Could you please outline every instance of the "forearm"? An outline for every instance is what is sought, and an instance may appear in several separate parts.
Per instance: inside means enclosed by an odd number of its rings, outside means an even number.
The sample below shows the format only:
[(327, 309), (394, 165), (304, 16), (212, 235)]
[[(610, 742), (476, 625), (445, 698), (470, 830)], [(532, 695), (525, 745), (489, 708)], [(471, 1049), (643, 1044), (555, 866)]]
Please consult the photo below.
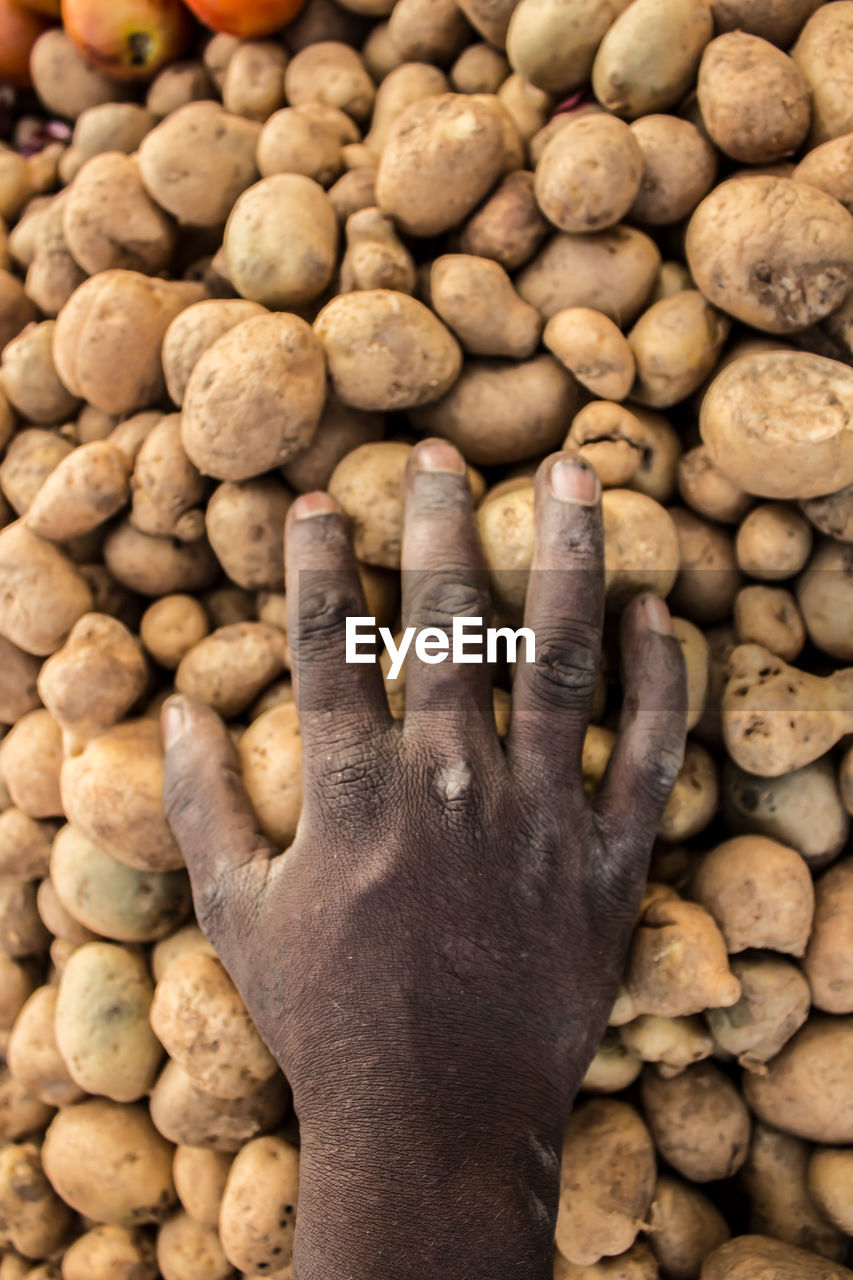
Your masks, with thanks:
[(378, 1130), (317, 1148), (309, 1138), (301, 1153), (300, 1188), (294, 1256), (294, 1280), (464, 1280), (551, 1280), (553, 1273), (553, 1241), (559, 1191), (560, 1145), (555, 1134), (513, 1133), (511, 1140), (484, 1127), (469, 1126), (451, 1138), (433, 1124), (427, 1132), (409, 1133)]

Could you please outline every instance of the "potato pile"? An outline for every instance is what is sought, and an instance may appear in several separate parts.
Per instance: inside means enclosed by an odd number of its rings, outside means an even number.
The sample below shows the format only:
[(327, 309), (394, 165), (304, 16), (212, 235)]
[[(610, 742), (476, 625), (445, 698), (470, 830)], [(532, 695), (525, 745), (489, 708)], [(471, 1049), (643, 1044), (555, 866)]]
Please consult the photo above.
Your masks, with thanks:
[[(665, 814), (619, 997), (566, 1135), (554, 1279), (842, 1280), (853, 1231), (853, 742), (853, 0), (312, 0), (280, 40), (209, 39), (193, 58), (162, 70), (144, 96), (87, 67), (59, 29), (40, 37), (32, 66), (44, 109), (73, 122), (73, 139), (29, 159), (0, 149), (0, 1113), (0, 1280), (217, 1280), (289, 1277), (298, 1179), (298, 1141), (287, 1085), (193, 915), (186, 872), (163, 812), (159, 705), (173, 688), (211, 704), (232, 726), (246, 783), (267, 835), (286, 848), (301, 810), (300, 743), (288, 672), (281, 528), (295, 493), (327, 487), (351, 518), (370, 613), (397, 627), (403, 472), (413, 442), (425, 433), (449, 437), (466, 457), (499, 618), (517, 620), (531, 559), (533, 472), (544, 454), (564, 446), (588, 458), (603, 482), (609, 616), (599, 699), (583, 757), (586, 785), (594, 792), (611, 751), (619, 697), (615, 625), (626, 600), (649, 587), (668, 597), (689, 672), (690, 738), (683, 770)], [(387, 683), (394, 714), (405, 709), (405, 673)], [(505, 732), (511, 691), (501, 676), (494, 705)]]

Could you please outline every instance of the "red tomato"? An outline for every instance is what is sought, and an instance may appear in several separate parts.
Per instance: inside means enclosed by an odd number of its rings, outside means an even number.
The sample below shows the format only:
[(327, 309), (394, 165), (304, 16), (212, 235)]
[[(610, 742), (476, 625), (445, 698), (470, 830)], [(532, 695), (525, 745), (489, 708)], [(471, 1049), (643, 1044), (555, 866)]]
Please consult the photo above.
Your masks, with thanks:
[(216, 31), (231, 34), (244, 39), (251, 39), (270, 35), (295, 19), (304, 5), (304, 0), (185, 0), (188, 6), (202, 23)]
[(14, 0), (17, 5), (32, 12), (56, 19), (60, 19), (61, 7), (61, 0)]
[(0, 0), (0, 84), (23, 88), (31, 87), (29, 67), (30, 53), (36, 40), (51, 24), (47, 19), (18, 6), (13, 0)]
[(108, 74), (119, 79), (148, 81), (166, 63), (180, 56), (186, 49), (192, 28), (190, 18), (181, 0), (62, 0), (62, 18), (67, 35), (88, 60)]

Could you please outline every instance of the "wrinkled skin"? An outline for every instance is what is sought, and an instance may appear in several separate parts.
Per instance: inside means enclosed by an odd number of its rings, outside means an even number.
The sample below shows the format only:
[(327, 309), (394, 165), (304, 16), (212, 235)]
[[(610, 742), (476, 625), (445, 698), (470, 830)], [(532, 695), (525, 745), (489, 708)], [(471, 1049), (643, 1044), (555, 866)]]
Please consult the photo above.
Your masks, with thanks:
[[(654, 833), (683, 757), (686, 691), (683, 664), (665, 605), (649, 596), (634, 601), (623, 616), (624, 706), (619, 740), (594, 807), (584, 796), (579, 760), (596, 682), (603, 615), (603, 536), (597, 479), (579, 460), (560, 454), (543, 462), (537, 477), (537, 546), (525, 621), (537, 635), (537, 661), (518, 664), (510, 732), (503, 747), (495, 732), (488, 667), (407, 661), (406, 716), (402, 726), (388, 714), (378, 666), (345, 664), (344, 618), (365, 613), (345, 520), (323, 493), (300, 497), (288, 515), (286, 548), (290, 637), (303, 746), (304, 806), (297, 837), (284, 855), (264, 842), (251, 813), (225, 730), (212, 711), (179, 698), (164, 711), (167, 812), (188, 864), (199, 918), (292, 1086), (303, 1141), (294, 1280), (413, 1280), (432, 1273), (474, 1280), (544, 1280), (551, 1275), (562, 1136), (578, 1086), (605, 1028), (642, 892)], [(488, 617), (483, 571), (462, 460), (450, 444), (433, 440), (418, 444), (409, 463), (403, 552), (404, 625), (449, 625), (454, 614)], [(564, 501), (554, 491), (563, 481), (583, 500)]]

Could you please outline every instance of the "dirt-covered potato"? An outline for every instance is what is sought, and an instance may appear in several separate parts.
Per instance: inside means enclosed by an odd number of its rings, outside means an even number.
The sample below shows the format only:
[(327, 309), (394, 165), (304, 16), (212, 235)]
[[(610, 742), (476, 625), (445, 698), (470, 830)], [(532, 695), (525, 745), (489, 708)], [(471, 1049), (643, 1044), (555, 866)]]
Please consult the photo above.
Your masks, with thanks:
[(626, 486), (638, 471), (642, 458), (646, 439), (644, 429), (638, 418), (625, 405), (605, 400), (593, 400), (583, 406), (573, 418), (570, 431), (563, 445), (563, 449), (574, 450), (594, 467), (603, 488), (618, 488)]
[(152, 1092), (150, 1102), (151, 1117), (159, 1132), (173, 1143), (205, 1148), (224, 1153), (234, 1153), (259, 1134), (275, 1129), (287, 1114), (290, 1098), (289, 1091), (280, 1073), (272, 1077), (253, 1092), (240, 1099), (224, 1100), (200, 1089), (185, 1070), (176, 1062), (170, 1061), (163, 1070)]
[(594, 1098), (575, 1106), (565, 1134), (562, 1155), (560, 1199), (556, 1231), (556, 1243), (561, 1256), (576, 1264), (591, 1265), (602, 1258), (621, 1254), (633, 1244), (652, 1199), (656, 1170), (654, 1149), (648, 1130), (635, 1110), (623, 1102), (608, 1098)]
[(285, 641), (283, 633), (276, 627), (260, 622), (245, 622), (219, 628), (191, 648), (181, 660), (175, 675), (175, 688), (185, 695), (210, 704), (223, 718), (230, 719), (239, 714), (285, 667)]
[(710, 676), (710, 649), (707, 640), (702, 632), (695, 624), (684, 618), (674, 617), (672, 621), (673, 633), (681, 646), (685, 664), (687, 680), (687, 726), (688, 732), (697, 726), (702, 716), (708, 696)]
[(673, 896), (654, 900), (646, 908), (635, 931), (624, 977), (624, 991), (618, 1003), (618, 1017), (612, 1025), (622, 1025), (643, 1014), (665, 1017), (678, 1017), (698, 1013), (710, 1007), (727, 1007), (735, 1004), (740, 996), (740, 985), (729, 969), (724, 939), (712, 916), (696, 903), (684, 902)]
[(713, 915), (724, 935), (728, 951), (733, 954), (751, 948), (764, 948), (797, 956), (804, 954), (811, 929), (814, 910), (814, 891), (808, 867), (796, 850), (762, 836), (746, 835), (726, 841), (707, 854), (698, 867), (692, 883), (692, 895)]
[(740, 1065), (748, 1070), (762, 1071), (765, 1063), (774, 1057), (807, 1019), (811, 1000), (809, 983), (796, 965), (773, 954), (748, 953), (731, 959), (731, 969), (741, 984), (742, 998), (730, 1008), (708, 1009), (705, 1014), (718, 1050), (736, 1057)]
[(815, 887), (815, 905), (813, 927), (802, 965), (811, 987), (813, 1005), (824, 1012), (836, 1014), (853, 1013), (853, 972), (850, 947), (851, 917), (850, 905), (853, 898), (853, 860), (845, 859), (830, 867), (818, 880)]
[(754, 1126), (748, 1159), (743, 1168), (739, 1180), (750, 1199), (749, 1229), (835, 1260), (842, 1260), (847, 1254), (847, 1242), (839, 1231), (825, 1219), (813, 1202), (807, 1186), (809, 1147), (802, 1140), (760, 1123)]
[(147, 719), (128, 720), (92, 740), (80, 754), (66, 759), (62, 767), (61, 788), (65, 813), (82, 834), (95, 842), (104, 851), (133, 868), (144, 871), (171, 871), (183, 866), (182, 856), (165, 818), (162, 799), (163, 751), (158, 723)]
[(154, 990), (144, 958), (125, 947), (103, 942), (89, 942), (77, 948), (69, 958), (62, 973), (56, 1001), (55, 1028), (57, 1047), (73, 1080), (88, 1093), (103, 1095), (117, 1102), (133, 1102), (146, 1095), (155, 1081), (163, 1049), (149, 1025), (149, 1012)]
[(370, 411), (409, 409), (438, 400), (457, 380), (462, 364), (461, 349), (453, 336), (435, 315), (418, 300), (394, 290), (376, 289), (337, 296), (322, 310), (315, 323), (315, 332), (326, 354), (332, 386), (339, 400), (348, 407)]
[(475, 355), (508, 357), (521, 359), (531, 356), (537, 348), (543, 322), (537, 310), (520, 299), (503, 267), (494, 260), (462, 254), (447, 254), (433, 261), (430, 277), (431, 304), (461, 342), (465, 351)]
[(375, 96), (375, 87), (357, 51), (345, 43), (331, 38), (313, 43), (297, 52), (286, 68), (284, 86), (286, 99), (293, 107), (311, 103), (321, 103), (338, 108), (359, 122), (369, 117)]
[(35, 882), (21, 880), (16, 877), (0, 876), (0, 950), (15, 959), (44, 954), (49, 944), (50, 938), (39, 915), (37, 905), (37, 887)]
[(157, 1263), (162, 1280), (231, 1280), (233, 1272), (223, 1251), (216, 1228), (199, 1223), (182, 1211), (178, 1211), (161, 1224), (157, 1236), (156, 1247)]
[(198, 360), (190, 376), (185, 392), (182, 419), (182, 441), (187, 454), (202, 473), (226, 480), (242, 481), (286, 462), (310, 443), (319, 421), (325, 397), (325, 364), (321, 345), (304, 321), (290, 314), (266, 314), (241, 322), (221, 336)]
[[(811, 641), (826, 653), (846, 663), (853, 662), (853, 639), (850, 628), (851, 610), (853, 606), (853, 546), (826, 538), (821, 541), (796, 585), (797, 600)], [(840, 712), (848, 705), (842, 695), (841, 703), (836, 698), (829, 705)], [(844, 680), (840, 672), (836, 679)]]
[(154, 979), (157, 983), (171, 964), (186, 954), (202, 951), (215, 956), (214, 949), (201, 930), (197, 923), (192, 922), (183, 925), (155, 944), (151, 953), (151, 968)]
[(315, 435), (307, 448), (282, 468), (282, 473), (290, 486), (300, 492), (326, 489), (335, 467), (346, 455), (362, 445), (381, 440), (384, 433), (384, 419), (382, 415), (352, 409), (340, 403), (334, 395), (329, 394)]
[(3, 392), (12, 406), (28, 421), (46, 425), (61, 423), (73, 416), (79, 404), (77, 397), (71, 394), (61, 381), (54, 365), (52, 350), (55, 322), (48, 320), (27, 327), (3, 349), (0, 370)]
[(60, 176), (68, 184), (84, 164), (95, 156), (108, 152), (134, 153), (144, 137), (157, 123), (157, 113), (136, 103), (112, 101), (86, 108), (76, 119), (70, 146), (60, 161)]
[(42, 485), (56, 467), (74, 452), (72, 443), (58, 432), (39, 428), (25, 428), (14, 435), (10, 441), (0, 468), (0, 489), (10, 505), (19, 515), (24, 515), (32, 504)]
[(459, 249), (463, 252), (492, 259), (498, 262), (508, 271), (516, 270), (532, 257), (548, 230), (548, 225), (539, 208), (535, 198), (533, 173), (523, 170), (517, 170), (507, 175), (497, 187), (489, 198), (480, 205), (459, 233)]
[[(386, 217), (373, 205), (354, 212), (347, 220), (345, 227), (347, 246), (340, 268), (340, 293), (383, 288), (413, 295), (417, 282), (417, 268), (410, 252), (397, 235), (392, 220)], [(511, 294), (512, 285), (507, 282)]]
[(636, 371), (634, 356), (629, 343), (613, 320), (602, 313), (585, 307), (570, 307), (553, 314), (545, 327), (543, 343), (570, 371), (587, 390), (604, 400), (621, 401), (628, 395), (634, 382)]
[(35, 820), (18, 808), (11, 806), (0, 813), (0, 874), (16, 876), (22, 879), (37, 879), (47, 874), (51, 841), (57, 825), (52, 822)]
[(715, 188), (698, 207), (688, 225), (686, 241), (687, 260), (696, 283), (710, 301), (739, 320), (770, 333), (792, 333), (814, 324), (832, 312), (844, 299), (853, 281), (853, 217), (834, 198), (807, 184), (769, 175), (751, 175), (732, 179)]
[(590, 1065), (580, 1087), (582, 1093), (605, 1094), (620, 1092), (630, 1086), (638, 1077), (642, 1069), (642, 1063), (624, 1045), (617, 1030), (613, 1028), (608, 1028)]
[(522, 0), (518, 4), (509, 6), (512, 14), (506, 34), (507, 53), (513, 68), (533, 84), (547, 92), (563, 96), (588, 82), (596, 49), (606, 31), (616, 17), (626, 6), (626, 0), (597, 0), (593, 3), (586, 3), (582, 0), (571, 0), (568, 4), (547, 0)]
[(174, 670), (188, 651), (209, 633), (209, 623), (203, 607), (192, 595), (165, 595), (151, 604), (143, 615), (140, 624), (140, 638), (144, 647), (161, 666)]
[(719, 797), (719, 788), (716, 763), (708, 751), (697, 742), (691, 740), (687, 743), (684, 761), (668, 801), (657, 832), (661, 838), (674, 843), (689, 839), (703, 831), (712, 819), (717, 809)]
[(677, 1074), (695, 1062), (707, 1059), (713, 1052), (714, 1042), (704, 1022), (697, 1015), (674, 1018), (665, 1018), (654, 1015), (643, 1015), (620, 1028), (619, 1035), (626, 1048), (641, 1061), (655, 1063), (660, 1074), (667, 1078)]
[(36, 685), (40, 664), (36, 657), (23, 651), (4, 636), (0, 636), (0, 722), (11, 725), (28, 712), (37, 708), (40, 703)]
[(238, 751), (242, 774), (251, 802), (267, 837), (284, 850), (293, 840), (302, 805), (301, 744), (296, 709), (292, 703), (282, 703), (266, 711), (256, 718), (239, 740)]
[(725, 762), (723, 778), (723, 813), (729, 829), (736, 832), (756, 831), (797, 849), (812, 868), (819, 868), (834, 860), (845, 845), (849, 831), (849, 818), (843, 806), (832, 760), (825, 758), (779, 777), (757, 776), (740, 769), (731, 761)]
[(664, 598), (670, 593), (679, 571), (680, 558), (678, 534), (671, 515), (658, 503), (644, 494), (627, 489), (609, 489), (602, 495), (605, 541), (605, 569), (608, 603), (611, 608), (621, 608), (633, 595), (649, 589)]
[(535, 173), (535, 192), (540, 207), (548, 219), (563, 231), (577, 233), (599, 231), (613, 226), (625, 216), (639, 193), (643, 170), (643, 156), (639, 143), (624, 122), (606, 114), (590, 114), (573, 118), (544, 148)]
[(11, 1032), (6, 1055), (11, 1076), (31, 1095), (48, 1106), (59, 1107), (79, 1101), (84, 1093), (71, 1077), (57, 1045), (54, 1024), (57, 990), (56, 985), (44, 985), (33, 992), (20, 1011)]
[(0, 1031), (6, 1032), (10, 1031), (23, 1006), (38, 984), (35, 965), (28, 961), (16, 961), (0, 948)]
[(516, 287), (521, 297), (542, 312), (546, 319), (569, 307), (584, 307), (602, 312), (619, 326), (630, 325), (642, 309), (654, 285), (661, 262), (660, 252), (652, 239), (634, 227), (618, 226), (595, 234), (560, 233), (551, 237), (533, 260), (528, 262), (516, 279)]
[(240, 1150), (232, 1163), (223, 1194), (219, 1225), (223, 1248), (230, 1263), (244, 1273), (277, 1273), (289, 1264), (292, 1250), (299, 1179), (299, 1154), (296, 1148), (279, 1137), (257, 1137)]
[(120, 268), (156, 275), (169, 266), (177, 238), (172, 220), (154, 201), (143, 186), (138, 163), (134, 158), (119, 151), (107, 151), (88, 160), (81, 168), (68, 190), (63, 209), (63, 231), (66, 244), (75, 261), (90, 275), (109, 269)]
[(306, 104), (300, 107), (287, 107), (272, 114), (264, 125), (259, 139), (257, 157), (258, 167), (263, 177), (286, 173), (303, 175), (325, 188), (330, 187), (345, 169), (345, 148), (358, 141), (358, 131), (348, 116), (334, 108), (317, 104)]
[(772, 1275), (775, 1280), (848, 1280), (853, 1273), (836, 1263), (820, 1257), (814, 1253), (768, 1237), (748, 1234), (730, 1240), (708, 1256), (702, 1270), (702, 1280), (755, 1280), (761, 1276)]
[(696, 289), (688, 289), (657, 302), (644, 313), (630, 331), (628, 338), (636, 363), (637, 377), (631, 393), (632, 399), (654, 408), (666, 408), (683, 400), (700, 386), (716, 364), (731, 327), (729, 320), (707, 302)]
[(186, 954), (171, 964), (158, 983), (151, 1008), (151, 1025), (172, 1059), (180, 1063), (197, 1086), (219, 1098), (241, 1100), (277, 1073), (277, 1065), (256, 1030), (242, 1001), (218, 959), (203, 952)]
[(141, 595), (152, 596), (198, 590), (210, 585), (217, 574), (216, 560), (206, 540), (202, 538), (187, 543), (165, 536), (148, 535), (135, 528), (127, 518), (112, 526), (102, 545), (104, 563), (114, 579), (124, 587)]
[(146, 437), (137, 453), (130, 482), (132, 497), (130, 521), (136, 529), (148, 535), (174, 537), (181, 541), (192, 542), (204, 534), (204, 516), (200, 506), (205, 494), (205, 485), (198, 471), (188, 459), (182, 445), (180, 413), (162, 416)]
[(740, 30), (772, 42), (783, 49), (789, 48), (808, 18), (821, 4), (823, 0), (710, 0), (717, 32), (724, 32)]
[(811, 121), (809, 85), (793, 60), (766, 40), (741, 30), (719, 34), (705, 49), (699, 69), (697, 93), (703, 123), (713, 142), (726, 154), (744, 164), (769, 165), (797, 151), (808, 133)]
[(260, 130), (258, 123), (230, 113), (214, 102), (201, 101), (190, 103), (171, 113), (143, 139), (139, 151), (139, 169), (142, 180), (151, 197), (180, 223), (195, 227), (217, 227), (224, 223), (240, 194), (257, 179), (255, 153)]
[(130, 494), (130, 466), (126, 456), (111, 440), (93, 440), (78, 447), (61, 459), (42, 483), (26, 511), (25, 523), (38, 537), (63, 542), (87, 534), (104, 523), (124, 506)]
[(227, 112), (262, 123), (285, 102), (283, 77), (288, 57), (284, 48), (274, 40), (241, 41), (226, 65), (222, 86), (222, 101)]
[(38, 1147), (35, 1143), (5, 1145), (0, 1151), (0, 1230), (11, 1245), (27, 1258), (40, 1259), (57, 1250), (68, 1236), (72, 1221), (71, 1211), (54, 1192), (43, 1167)]
[(800, 507), (810, 523), (823, 533), (837, 540), (848, 543), (853, 542), (853, 485), (849, 485), (835, 492), (801, 502)]
[(807, 1173), (807, 1182), (809, 1194), (824, 1216), (845, 1234), (850, 1235), (853, 1228), (853, 1151), (827, 1148), (817, 1148), (810, 1157)]
[(318, 298), (330, 283), (335, 266), (338, 242), (338, 224), (334, 209), (323, 188), (311, 178), (300, 173), (274, 173), (247, 189), (234, 205), (225, 227), (223, 246), (228, 277), (241, 296), (278, 311), (292, 310)]
[(167, 390), (175, 405), (181, 405), (191, 373), (202, 354), (227, 332), (243, 321), (264, 314), (264, 310), (259, 304), (247, 299), (229, 299), (206, 299), (185, 309), (171, 322), (163, 340), (162, 357)]
[(652, 226), (666, 225), (680, 221), (691, 214), (701, 199), (708, 193), (716, 177), (718, 162), (714, 149), (702, 132), (690, 121), (666, 114), (643, 115), (631, 124), (630, 130), (640, 148), (643, 165), (640, 187), (630, 210), (632, 218)]
[(0, 770), (13, 804), (32, 819), (59, 817), (63, 811), (59, 791), (59, 773), (62, 763), (62, 746), (61, 731), (57, 723), (45, 708), (37, 708), (19, 719), (0, 743)]
[(812, 546), (813, 536), (809, 523), (794, 507), (781, 503), (761, 503), (747, 515), (739, 527), (736, 540), (736, 553), (739, 567), (750, 576), (768, 581), (784, 580), (798, 573), (808, 561)]
[(846, 55), (853, 23), (853, 15), (846, 3), (829, 7), (821, 6), (808, 18), (790, 54), (806, 81), (812, 98), (812, 124), (810, 141), (813, 146), (853, 131), (853, 112), (851, 108), (851, 70)]
[(648, 1216), (647, 1239), (658, 1262), (672, 1280), (696, 1280), (707, 1255), (730, 1238), (730, 1231), (724, 1218), (712, 1201), (694, 1186), (670, 1175), (662, 1174), (658, 1178)]
[(262, 589), (275, 590), (284, 587), (284, 521), (293, 498), (288, 489), (271, 476), (237, 484), (226, 482), (217, 488), (208, 503), (206, 514), (207, 535), (217, 558), (230, 579), (247, 590)]
[(743, 1081), (744, 1095), (749, 1106), (759, 1119), (784, 1131), (817, 1143), (850, 1145), (853, 1141), (853, 1114), (849, 1094), (850, 1073), (853, 1068), (853, 1017), (812, 1016), (775, 1058), (770, 1061), (764, 1074), (747, 1073)]
[(596, 97), (608, 110), (632, 118), (666, 110), (679, 102), (693, 82), (703, 49), (713, 36), (713, 18), (708, 0), (634, 0), (604, 34), (592, 67), (592, 85)]
[(438, 68), (424, 62), (404, 63), (390, 69), (377, 91), (370, 129), (365, 138), (366, 144), (378, 159), (382, 152), (396, 120), (407, 108), (416, 102), (446, 93), (450, 87), (446, 75)]
[(45, 706), (66, 734), (66, 749), (78, 749), (90, 739), (119, 722), (134, 706), (146, 687), (148, 672), (139, 642), (119, 620), (103, 614), (84, 614), (73, 627), (64, 646), (43, 665), (38, 682), (39, 692)]
[(232, 1161), (227, 1154), (200, 1147), (178, 1146), (174, 1154), (173, 1167), (173, 1176), (178, 1197), (186, 1213), (192, 1218), (209, 1228), (218, 1226), (222, 1198)]
[(806, 636), (805, 626), (794, 596), (784, 588), (761, 585), (752, 585), (740, 589), (734, 603), (734, 616), (736, 635), (739, 643), (753, 643), (761, 645), (788, 662), (794, 662), (804, 647)]
[(815, 497), (853, 482), (853, 433), (846, 427), (853, 398), (853, 372), (840, 362), (802, 352), (779, 351), (745, 356), (735, 361), (713, 380), (703, 400), (699, 429), (714, 463), (750, 494), (777, 499)]
[(683, 454), (678, 463), (678, 487), (681, 497), (697, 514), (710, 520), (728, 524), (740, 524), (752, 505), (754, 500), (715, 465), (705, 445), (698, 445)]
[(45, 1172), (57, 1194), (71, 1207), (95, 1222), (112, 1223), (128, 1227), (161, 1220), (175, 1201), (175, 1193), (171, 1173), (172, 1147), (156, 1130), (143, 1106), (122, 1104), (100, 1098), (86, 1101), (60, 1111), (47, 1130), (42, 1151)]
[(109, 1224), (103, 1224), (91, 1228), (71, 1243), (64, 1253), (62, 1261), (62, 1280), (157, 1280), (157, 1263), (154, 1244), (144, 1230)]
[(505, 155), (505, 113), (497, 99), (488, 95), (442, 94), (407, 105), (394, 121), (381, 154), (376, 187), (377, 202), (382, 211), (392, 217), (403, 233), (422, 237), (433, 236), (450, 229), (471, 213), (503, 174)]
[[(203, 297), (203, 286), (187, 281), (166, 281), (131, 270), (103, 270), (77, 288), (57, 318), (52, 352), (59, 377), (71, 393), (110, 413), (129, 414), (159, 401), (166, 390), (159, 350), (166, 330), (180, 310)], [(134, 332), (134, 342), (128, 346), (127, 333)]]
[(668, 1080), (649, 1068), (644, 1071), (640, 1084), (644, 1114), (659, 1153), (675, 1170), (690, 1181), (704, 1183), (732, 1176), (747, 1159), (750, 1131), (750, 1118), (748, 1110), (735, 1086), (721, 1070), (710, 1062), (699, 1062)]

